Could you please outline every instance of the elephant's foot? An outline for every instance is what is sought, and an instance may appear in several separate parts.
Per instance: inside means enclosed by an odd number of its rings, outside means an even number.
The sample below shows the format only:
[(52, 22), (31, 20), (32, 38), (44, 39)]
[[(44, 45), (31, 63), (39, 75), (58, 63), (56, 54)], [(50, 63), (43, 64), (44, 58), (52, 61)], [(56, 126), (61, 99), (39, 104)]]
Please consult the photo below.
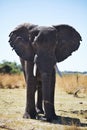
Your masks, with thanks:
[(51, 117), (46, 117), (46, 115), (38, 115), (37, 118), (39, 120), (50, 122), (54, 122), (59, 120), (59, 117), (56, 115), (55, 115)]
[(25, 112), (23, 116), (23, 118), (28, 119), (36, 119), (36, 114), (33, 113), (31, 116), (28, 112)]
[(55, 114), (51, 116), (49, 116), (47, 117), (46, 115), (46, 118), (48, 122), (52, 122), (58, 120), (58, 116)]
[(36, 112), (39, 114), (44, 114), (44, 112), (42, 108), (37, 108), (36, 106)]

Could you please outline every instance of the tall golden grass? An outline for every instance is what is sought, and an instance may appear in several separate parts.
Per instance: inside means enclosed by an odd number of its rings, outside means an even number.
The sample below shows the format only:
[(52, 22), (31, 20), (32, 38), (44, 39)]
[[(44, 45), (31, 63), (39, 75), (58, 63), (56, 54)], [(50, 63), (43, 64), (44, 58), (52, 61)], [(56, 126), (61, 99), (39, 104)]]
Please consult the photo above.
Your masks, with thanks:
[(17, 88), (24, 88), (25, 86), (25, 82), (23, 74), (0, 74), (0, 88), (8, 88), (12, 89)]
[[(86, 93), (87, 89), (87, 76), (82, 74), (65, 74), (67, 75), (63, 75), (62, 79), (59, 75), (56, 75), (56, 87), (59, 89), (61, 89), (67, 92), (68, 93), (73, 93), (78, 89), (84, 90)], [(23, 74), (0, 74), (0, 88), (13, 88), (11, 89), (16, 88), (24, 88), (25, 86), (25, 82)]]
[(83, 91), (87, 92), (87, 76), (82, 74), (66, 74), (62, 76), (62, 78), (57, 75), (56, 78), (56, 85), (58, 88), (63, 90), (67, 92), (67, 93), (71, 93), (71, 94), (75, 92), (77, 90)]

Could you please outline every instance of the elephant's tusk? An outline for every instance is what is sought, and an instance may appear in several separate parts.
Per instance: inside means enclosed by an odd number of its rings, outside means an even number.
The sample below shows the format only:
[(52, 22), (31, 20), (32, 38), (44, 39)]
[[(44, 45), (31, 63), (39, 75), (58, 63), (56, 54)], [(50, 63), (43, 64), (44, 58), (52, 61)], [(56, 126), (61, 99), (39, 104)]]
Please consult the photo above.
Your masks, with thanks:
[(34, 56), (34, 62), (35, 64), (38, 56), (37, 55), (37, 54)]
[(58, 68), (58, 66), (57, 65), (53, 66), (55, 67), (55, 69), (59, 75), (61, 78), (62, 76), (62, 74)]
[(36, 76), (37, 66), (38, 65), (34, 64), (33, 73), (34, 76)]

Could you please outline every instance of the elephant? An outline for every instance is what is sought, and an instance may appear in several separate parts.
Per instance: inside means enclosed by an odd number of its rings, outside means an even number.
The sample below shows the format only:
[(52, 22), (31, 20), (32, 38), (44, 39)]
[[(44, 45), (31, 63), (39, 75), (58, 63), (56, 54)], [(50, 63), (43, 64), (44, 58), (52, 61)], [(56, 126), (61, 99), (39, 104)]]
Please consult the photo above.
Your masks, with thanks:
[[(55, 90), (55, 64), (63, 61), (67, 58), (75, 51), (79, 48), (80, 44), (80, 41), (82, 41), (82, 39), (80, 35), (72, 26), (64, 24), (59, 25), (47, 26), (40, 26), (33, 24), (28, 23), (24, 23), (17, 26), (9, 35), (9, 41), (10, 45), (20, 58), (21, 63), (23, 68), (25, 79), (27, 87), (26, 102), (26, 107), (25, 112), (23, 117), (26, 118), (36, 119), (38, 117), (38, 113), (44, 113), (46, 120), (50, 122), (57, 119), (57, 116), (55, 112), (54, 100)], [(36, 90), (38, 92), (37, 97), (37, 105), (35, 105), (35, 94)], [(36, 73), (36, 75), (33, 74), (34, 66), (35, 64), (37, 68)]]

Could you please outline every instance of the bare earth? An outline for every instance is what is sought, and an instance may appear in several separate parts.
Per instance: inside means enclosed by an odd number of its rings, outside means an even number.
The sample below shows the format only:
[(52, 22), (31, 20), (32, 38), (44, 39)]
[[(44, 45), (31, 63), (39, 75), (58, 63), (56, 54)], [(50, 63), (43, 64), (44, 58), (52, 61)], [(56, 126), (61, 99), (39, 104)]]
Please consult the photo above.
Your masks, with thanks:
[[(55, 97), (55, 105), (56, 113), (58, 116), (58, 121), (53, 121), (52, 123), (48, 123), (44, 121), (38, 120), (27, 119), (23, 119), (22, 116), (24, 112), (25, 106), (26, 90), (24, 89), (0, 89), (0, 130), (58, 130), (56, 129), (63, 130), (87, 130), (87, 95), (85, 94), (80, 96), (79, 98), (75, 97), (74, 96), (56, 88)], [(77, 126), (78, 125), (80, 126)]]

